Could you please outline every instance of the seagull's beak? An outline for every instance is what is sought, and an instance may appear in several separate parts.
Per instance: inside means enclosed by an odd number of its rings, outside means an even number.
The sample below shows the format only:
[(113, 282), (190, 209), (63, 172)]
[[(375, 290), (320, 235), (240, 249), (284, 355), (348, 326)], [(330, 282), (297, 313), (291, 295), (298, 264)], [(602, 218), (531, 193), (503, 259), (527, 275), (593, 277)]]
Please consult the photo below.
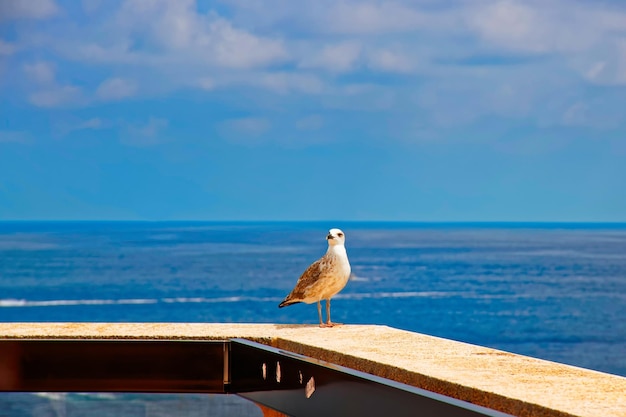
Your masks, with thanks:
[(334, 237), (332, 234), (328, 234), (326, 238), (327, 240), (331, 240), (335, 238)]

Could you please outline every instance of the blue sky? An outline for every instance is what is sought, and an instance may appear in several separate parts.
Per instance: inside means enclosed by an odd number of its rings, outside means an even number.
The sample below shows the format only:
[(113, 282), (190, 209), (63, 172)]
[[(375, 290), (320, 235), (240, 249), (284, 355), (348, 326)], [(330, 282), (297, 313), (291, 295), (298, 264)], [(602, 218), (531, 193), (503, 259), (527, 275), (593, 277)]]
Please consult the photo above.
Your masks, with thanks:
[(626, 221), (626, 6), (622, 1), (574, 0), (409, 0), (385, 1), (325, 0), (117, 1), (5, 0), (0, 2), (0, 219), (289, 220), (536, 221)]

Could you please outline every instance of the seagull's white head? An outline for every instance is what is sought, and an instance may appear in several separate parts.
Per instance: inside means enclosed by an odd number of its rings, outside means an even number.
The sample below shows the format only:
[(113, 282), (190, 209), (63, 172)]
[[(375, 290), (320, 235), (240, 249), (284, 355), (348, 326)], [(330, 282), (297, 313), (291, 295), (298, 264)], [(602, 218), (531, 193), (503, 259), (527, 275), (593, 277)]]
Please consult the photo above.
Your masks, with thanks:
[(335, 228), (331, 229), (330, 229), (328, 234), (326, 238), (328, 241), (329, 246), (339, 245), (343, 245), (345, 242), (345, 236), (342, 230)]

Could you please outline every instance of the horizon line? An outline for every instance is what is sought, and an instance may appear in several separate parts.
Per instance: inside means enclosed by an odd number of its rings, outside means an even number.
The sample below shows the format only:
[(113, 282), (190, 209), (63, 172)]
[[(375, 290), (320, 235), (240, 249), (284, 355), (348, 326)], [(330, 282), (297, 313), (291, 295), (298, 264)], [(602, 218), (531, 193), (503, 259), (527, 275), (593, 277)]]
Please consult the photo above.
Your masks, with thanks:
[(569, 224), (574, 225), (579, 224), (626, 225), (626, 220), (618, 221), (576, 220), (571, 221), (553, 220), (351, 220), (339, 219), (317, 220), (285, 220), (269, 219), (253, 220), (247, 219), (229, 220), (217, 219), (219, 220), (197, 219), (0, 219), (0, 223), (232, 223), (287, 223), (349, 223), (408, 224)]

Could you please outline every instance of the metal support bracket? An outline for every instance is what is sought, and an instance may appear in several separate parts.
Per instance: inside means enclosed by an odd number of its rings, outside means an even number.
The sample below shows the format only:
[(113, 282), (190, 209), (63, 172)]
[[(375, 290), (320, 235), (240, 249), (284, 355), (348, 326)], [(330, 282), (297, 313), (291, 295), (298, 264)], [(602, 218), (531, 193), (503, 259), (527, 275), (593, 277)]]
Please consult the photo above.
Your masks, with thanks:
[(308, 417), (324, 415), (349, 416), (379, 416), (383, 415), (404, 416), (422, 416), (471, 417), (482, 416), (503, 417), (509, 415), (414, 387), (344, 367), (241, 339), (232, 339), (231, 344), (231, 391), (241, 396), (289, 415)]

